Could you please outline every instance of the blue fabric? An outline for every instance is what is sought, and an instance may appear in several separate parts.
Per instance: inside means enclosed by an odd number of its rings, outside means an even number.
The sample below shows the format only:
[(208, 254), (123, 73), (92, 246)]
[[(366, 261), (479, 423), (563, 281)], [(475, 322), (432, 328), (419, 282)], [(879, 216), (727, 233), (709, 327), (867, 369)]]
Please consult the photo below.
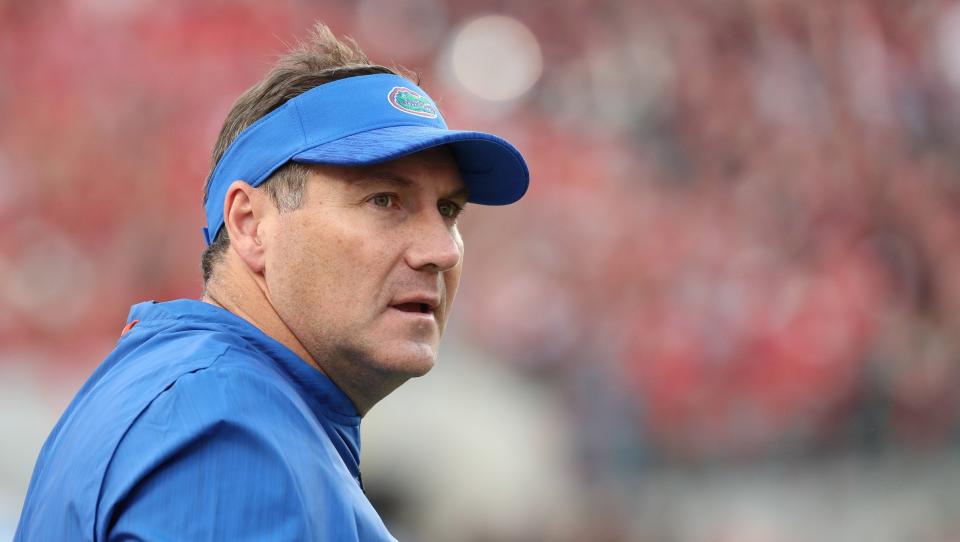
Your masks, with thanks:
[(215, 541), (394, 541), (361, 489), (359, 470), (359, 417), (349, 399), (325, 376), (246, 321), (220, 308), (191, 299), (164, 303), (143, 303), (133, 307), (128, 320), (139, 320), (82, 387), (46, 441), (38, 459), (15, 537), (15, 541)]
[[(366, 165), (394, 159), (435, 146), (451, 145), (469, 194), (469, 201), (480, 204), (499, 205), (513, 203), (524, 195), (529, 183), (529, 172), (521, 153), (505, 139), (482, 132), (449, 130), (432, 99), (421, 89), (405, 78), (387, 73), (344, 78), (318, 86), (288, 101), (244, 130), (227, 149), (212, 173), (205, 205), (207, 224), (203, 234), (208, 245), (212, 243), (223, 224), (224, 201), (228, 187), (236, 180), (242, 180), (253, 186), (258, 186), (280, 167), (291, 160), (304, 163), (352, 165)], [(404, 108), (404, 101), (396, 99), (398, 88), (428, 110), (428, 114)]]

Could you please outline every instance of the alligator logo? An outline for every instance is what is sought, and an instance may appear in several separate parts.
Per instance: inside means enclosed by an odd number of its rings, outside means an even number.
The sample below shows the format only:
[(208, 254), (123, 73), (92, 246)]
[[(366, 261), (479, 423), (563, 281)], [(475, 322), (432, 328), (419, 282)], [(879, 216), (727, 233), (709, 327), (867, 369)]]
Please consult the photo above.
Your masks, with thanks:
[(428, 98), (417, 93), (405, 87), (394, 87), (390, 92), (388, 96), (388, 100), (392, 106), (403, 112), (426, 118), (437, 118), (438, 114), (436, 107), (432, 104)]

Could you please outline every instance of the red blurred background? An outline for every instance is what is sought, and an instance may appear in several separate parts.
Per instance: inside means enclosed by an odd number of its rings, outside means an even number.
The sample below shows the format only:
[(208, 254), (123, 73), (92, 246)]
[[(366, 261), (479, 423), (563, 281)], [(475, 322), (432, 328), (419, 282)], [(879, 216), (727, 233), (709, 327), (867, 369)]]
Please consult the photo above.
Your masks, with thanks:
[[(936, 484), (957, 480), (957, 453), (960, 388), (960, 3), (943, 0), (672, 0), (519, 2), (418, 0), (308, 1), (0, 0), (0, 308), (0, 370), (11, 388), (26, 381), (44, 412), (57, 410), (115, 342), (130, 305), (141, 300), (199, 296), (200, 200), (212, 144), (228, 108), (316, 18), (356, 40), (374, 61), (415, 69), (453, 126), (500, 133), (521, 147), (532, 169), (532, 188), (522, 203), (507, 209), (469, 208), (465, 217), (466, 273), (450, 343), (524, 383), (515, 394), (548, 394), (563, 430), (564, 477), (589, 490), (568, 502), (569, 523), (521, 529), (526, 539), (695, 540), (958, 540), (960, 496)], [(691, 530), (671, 520), (637, 522), (673, 505), (694, 510), (696, 481), (678, 482), (668, 473), (733, 472), (776, 463), (772, 480), (798, 469), (816, 478), (850, 457), (849, 477), (889, 480), (877, 487), (853, 483), (847, 528), (820, 531), (784, 512), (756, 512)], [(888, 516), (869, 493), (897, 487), (903, 471), (921, 481), (908, 496), (938, 511)], [(29, 468), (10, 460), (3, 475), (14, 522)], [(35, 455), (40, 443), (9, 424), (2, 432), (10, 457)], [(412, 538), (451, 540), (413, 520), (397, 518)], [(774, 482), (745, 488), (744, 508), (755, 511)], [(673, 489), (672, 502), (643, 492), (653, 478)], [(856, 523), (860, 515), (879, 515), (885, 538)], [(506, 530), (495, 536), (460, 532), (464, 540), (520, 540)], [(716, 475), (717, 504), (739, 487)], [(835, 490), (827, 475), (810, 497)], [(902, 471), (873, 461), (892, 457)]]

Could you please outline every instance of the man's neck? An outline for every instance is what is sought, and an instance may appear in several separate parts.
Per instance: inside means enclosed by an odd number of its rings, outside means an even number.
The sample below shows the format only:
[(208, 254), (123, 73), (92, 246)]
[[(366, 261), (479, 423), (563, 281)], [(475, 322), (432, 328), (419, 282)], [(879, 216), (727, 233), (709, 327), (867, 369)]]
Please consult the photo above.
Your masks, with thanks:
[(371, 393), (362, 393), (363, 386), (368, 386), (379, 379), (373, 378), (365, 379), (362, 386), (347, 379), (340, 379), (324, 370), (285, 323), (273, 306), (268, 297), (264, 286), (248, 273), (232, 269), (229, 260), (220, 265), (216, 275), (207, 282), (201, 301), (217, 306), (236, 314), (291, 350), (308, 364), (327, 376), (350, 398), (361, 417), (378, 401), (400, 384), (394, 382), (380, 394), (372, 394), (376, 399), (371, 401)]
[[(291, 350), (307, 363), (321, 372), (325, 372), (283, 321), (258, 285), (251, 280), (232, 280), (238, 277), (231, 277), (224, 280), (212, 277), (206, 286), (201, 301), (220, 307), (239, 316)], [(248, 282), (254, 284), (242, 284)]]

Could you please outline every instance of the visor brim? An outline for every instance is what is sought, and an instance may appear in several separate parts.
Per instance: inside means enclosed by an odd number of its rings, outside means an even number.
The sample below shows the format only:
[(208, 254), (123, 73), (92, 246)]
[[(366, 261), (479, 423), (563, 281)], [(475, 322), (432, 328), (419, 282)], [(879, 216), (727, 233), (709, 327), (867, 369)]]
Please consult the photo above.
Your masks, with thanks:
[(365, 166), (393, 160), (434, 147), (447, 146), (451, 149), (468, 192), (470, 202), (485, 205), (506, 205), (516, 202), (526, 193), (529, 183), (529, 170), (520, 152), (506, 140), (484, 132), (450, 130), (426, 126), (404, 125), (379, 128), (354, 134), (307, 149), (293, 156), (292, 160), (299, 163), (350, 166)]

